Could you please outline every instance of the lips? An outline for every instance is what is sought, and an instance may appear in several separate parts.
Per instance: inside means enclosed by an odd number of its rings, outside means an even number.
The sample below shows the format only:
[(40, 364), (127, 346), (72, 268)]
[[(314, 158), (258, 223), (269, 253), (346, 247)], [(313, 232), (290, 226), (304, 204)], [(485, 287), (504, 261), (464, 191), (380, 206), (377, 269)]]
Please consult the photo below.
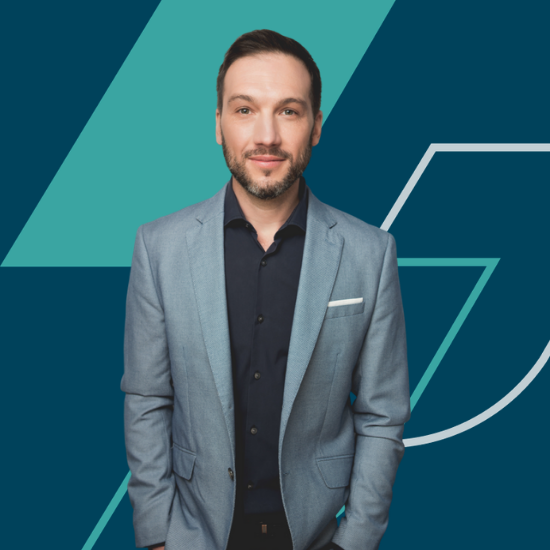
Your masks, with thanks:
[(265, 168), (273, 168), (278, 166), (286, 159), (278, 157), (266, 155), (261, 155), (248, 158), (255, 164), (260, 167)]

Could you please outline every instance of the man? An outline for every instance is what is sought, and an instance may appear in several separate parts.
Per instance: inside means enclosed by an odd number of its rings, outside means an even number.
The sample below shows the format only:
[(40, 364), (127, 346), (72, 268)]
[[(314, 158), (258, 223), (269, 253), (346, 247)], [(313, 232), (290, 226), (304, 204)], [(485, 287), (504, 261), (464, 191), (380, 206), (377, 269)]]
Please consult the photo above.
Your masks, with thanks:
[[(131, 477), (127, 488), (134, 511), (135, 545), (180, 550), (361, 550), (377, 548), (387, 526), (393, 483), (403, 453), (402, 430), (410, 415), (405, 328), (397, 267), (395, 240), (390, 234), (318, 201), (301, 176), (321, 135), (321, 79), (315, 62), (299, 43), (270, 30), (245, 33), (229, 48), (219, 72), (216, 135), (233, 178), (213, 197), (138, 228), (128, 290), (125, 337), (125, 369), (121, 384), (125, 396), (125, 438)], [(338, 527), (335, 515), (345, 503), (346, 512)]]

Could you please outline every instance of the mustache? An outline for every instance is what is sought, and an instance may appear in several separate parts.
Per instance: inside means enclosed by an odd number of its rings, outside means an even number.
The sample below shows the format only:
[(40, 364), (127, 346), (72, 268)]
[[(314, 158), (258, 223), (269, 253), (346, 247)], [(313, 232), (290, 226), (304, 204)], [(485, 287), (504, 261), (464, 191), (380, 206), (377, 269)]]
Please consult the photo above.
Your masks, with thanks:
[(277, 147), (278, 148), (273, 148), (269, 149), (265, 148), (259, 148), (252, 150), (248, 151), (243, 154), (243, 158), (247, 159), (253, 156), (268, 155), (279, 157), (280, 158), (289, 159), (293, 158), (291, 154)]

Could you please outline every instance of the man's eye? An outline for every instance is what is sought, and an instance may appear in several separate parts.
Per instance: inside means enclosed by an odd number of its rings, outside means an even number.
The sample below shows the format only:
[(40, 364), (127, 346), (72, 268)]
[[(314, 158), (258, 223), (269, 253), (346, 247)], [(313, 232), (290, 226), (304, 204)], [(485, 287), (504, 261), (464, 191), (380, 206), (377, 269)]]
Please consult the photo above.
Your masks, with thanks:
[(296, 114), (296, 112), (290, 109), (286, 109), (283, 111), (286, 115), (287, 113), (292, 114)]
[[(240, 112), (243, 114), (249, 114), (249, 111), (251, 111), (247, 108), (242, 108), (237, 111)], [(247, 112), (244, 112), (245, 111)]]

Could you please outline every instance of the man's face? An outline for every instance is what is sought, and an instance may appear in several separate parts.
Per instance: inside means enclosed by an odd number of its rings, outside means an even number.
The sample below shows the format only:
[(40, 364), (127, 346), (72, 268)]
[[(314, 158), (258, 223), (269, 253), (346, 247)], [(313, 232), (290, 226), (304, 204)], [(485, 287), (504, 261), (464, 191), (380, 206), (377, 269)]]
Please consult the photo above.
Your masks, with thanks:
[(227, 165), (234, 178), (251, 194), (258, 198), (268, 200), (281, 195), (296, 182), (309, 162), (312, 147), (318, 143), (321, 134), (322, 112), (318, 113), (314, 120), (310, 97), (311, 78), (304, 64), (294, 57), (277, 53), (263, 54), (241, 58), (232, 64), (225, 75), (222, 114), (216, 109), (216, 140), (221, 145)]

